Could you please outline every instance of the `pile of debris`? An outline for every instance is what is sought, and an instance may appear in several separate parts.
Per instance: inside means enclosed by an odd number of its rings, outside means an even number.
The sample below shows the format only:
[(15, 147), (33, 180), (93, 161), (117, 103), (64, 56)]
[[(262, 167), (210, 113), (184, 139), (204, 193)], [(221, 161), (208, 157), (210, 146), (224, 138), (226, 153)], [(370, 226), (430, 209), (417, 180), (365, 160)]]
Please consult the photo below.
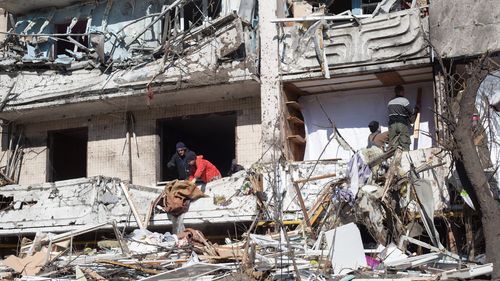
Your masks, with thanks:
[[(406, 152), (391, 150), (384, 153), (376, 147), (357, 152), (348, 164), (338, 159), (327, 161), (257, 165), (230, 178), (223, 178), (201, 188), (188, 181), (172, 181), (151, 201), (145, 220), (141, 219), (125, 186), (121, 183), (138, 227), (120, 229), (115, 221), (82, 227), (59, 234), (39, 232), (33, 239), (22, 238), (17, 255), (10, 255), (0, 262), (1, 277), (5, 279), (28, 280), (227, 280), (241, 279), (272, 280), (351, 280), (372, 279), (429, 280), (465, 279), (490, 274), (494, 266), (484, 262), (484, 255), (472, 257), (461, 255), (452, 232), (449, 228), (446, 239), (441, 238), (443, 231), (434, 221), (440, 216), (445, 217), (452, 200), (447, 190), (445, 180), (451, 162), (437, 148)], [(223, 238), (207, 239), (202, 231), (195, 228), (183, 228), (183, 217), (191, 212), (190, 206), (196, 206), (198, 200), (209, 199), (222, 210), (244, 196), (251, 196), (257, 207), (253, 222), (234, 236), (230, 236), (228, 229), (236, 224), (217, 231)], [(166, 213), (173, 224), (173, 232), (151, 231), (154, 224), (147, 223), (160, 212)], [(213, 192), (222, 183), (235, 185), (235, 194)], [(114, 238), (97, 239), (98, 230), (113, 229)], [(83, 241), (89, 234), (93, 235), (95, 243)], [(461, 200), (467, 198), (462, 191)]]

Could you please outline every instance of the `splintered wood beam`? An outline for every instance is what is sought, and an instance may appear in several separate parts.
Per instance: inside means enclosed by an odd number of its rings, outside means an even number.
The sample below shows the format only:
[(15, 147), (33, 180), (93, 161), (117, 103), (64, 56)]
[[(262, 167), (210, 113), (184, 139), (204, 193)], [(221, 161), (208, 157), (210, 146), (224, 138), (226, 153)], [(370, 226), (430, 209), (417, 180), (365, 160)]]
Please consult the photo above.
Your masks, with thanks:
[(394, 71), (388, 71), (390, 72), (385, 72), (377, 73), (375, 74), (377, 78), (381, 81), (384, 86), (394, 86), (402, 84), (404, 84), (404, 80), (403, 79), (399, 74), (398, 72)]
[(130, 194), (128, 188), (124, 183), (120, 183), (120, 185), (127, 202), (128, 203), (134, 217), (138, 226), (140, 229), (144, 229), (146, 228), (143, 223), (138, 212)]
[(100, 275), (96, 272), (90, 269), (91, 268), (87, 268), (81, 267), (83, 268), (80, 268), (84, 273), (93, 279), (99, 281), (106, 281), (109, 280), (105, 278)]
[(304, 125), (304, 121), (301, 119), (295, 116), (288, 116), (287, 119), (287, 121), (294, 125), (296, 125), (303, 126)]
[(288, 136), (287, 139), (288, 140), (296, 144), (303, 145), (307, 144), (306, 143), (306, 141), (303, 136), (297, 135), (290, 135), (292, 136)]
[[(414, 124), (414, 132), (413, 137), (414, 139), (418, 139), (419, 138), (420, 124), (420, 110), (419, 110), (416, 116)], [(418, 88), (417, 95), (416, 104), (419, 109), (421, 108), (422, 90), (422, 88)]]
[(338, 176), (337, 175), (336, 173), (329, 173), (331, 174), (327, 174), (318, 176), (310, 177), (308, 178), (295, 180), (294, 183), (306, 183), (306, 182), (318, 180), (323, 179), (334, 177)]

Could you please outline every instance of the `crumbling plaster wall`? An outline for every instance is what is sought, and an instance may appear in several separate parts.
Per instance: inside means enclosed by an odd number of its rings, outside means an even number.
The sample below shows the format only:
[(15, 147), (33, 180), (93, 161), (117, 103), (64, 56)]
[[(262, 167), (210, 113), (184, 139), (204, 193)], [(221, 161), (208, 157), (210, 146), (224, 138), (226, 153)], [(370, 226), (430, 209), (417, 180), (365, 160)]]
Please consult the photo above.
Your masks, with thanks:
[(228, 25), (217, 30), (215, 38), (205, 38), (199, 48), (192, 47), (187, 55), (181, 58), (165, 70), (162, 59), (131, 69), (119, 69), (111, 73), (106, 74), (97, 69), (89, 70), (83, 69), (64, 74), (54, 70), (38, 71), (19, 71), (14, 74), (6, 73), (0, 73), (0, 91), (8, 92), (12, 86), (11, 97), (4, 111), (14, 112), (25, 109), (34, 109), (47, 106), (83, 102), (81, 101), (99, 100), (104, 93), (109, 97), (120, 97), (137, 94), (133, 89), (144, 87), (153, 80), (157, 84), (175, 90), (181, 87), (192, 87), (246, 80), (250, 78), (251, 74), (248, 68), (253, 68), (251, 63), (244, 61), (235, 61), (220, 63), (221, 51), (230, 52), (238, 49), (243, 42), (241, 21), (231, 16)]
[[(8, 30), (8, 23), (7, 16), (4, 10), (0, 8), (0, 31), (3, 32), (7, 32)], [(5, 39), (5, 35), (4, 34), (0, 34), (0, 41), (2, 41)]]
[[(135, 3), (125, 0), (118, 1), (98, 1), (85, 3), (71, 6), (56, 10), (48, 8), (33, 12), (23, 17), (19, 18), (15, 31), (18, 33), (34, 34), (39, 33), (46, 34), (57, 33), (56, 24), (65, 24), (71, 22), (73, 18), (87, 21), (87, 32), (91, 33), (96, 32), (106, 32), (117, 33), (118, 38), (123, 36), (125, 42), (129, 44), (132, 35), (137, 33), (153, 20), (150, 18), (146, 18), (132, 25), (133, 20), (151, 14), (159, 12), (166, 1), (159, 0), (143, 2), (142, 0)], [(145, 32), (134, 46), (137, 46), (139, 42), (146, 47), (157, 47), (161, 38), (161, 21), (154, 25), (152, 30)], [(30, 60), (36, 57), (48, 57), (55, 40), (45, 40), (47, 41), (31, 45), (28, 49), (28, 53), (24, 58)], [(129, 59), (133, 56), (133, 52), (124, 48), (124, 44), (118, 43), (116, 49), (112, 55), (114, 60), (125, 60)], [(112, 40), (107, 40), (104, 48), (107, 54), (113, 47), (115, 38)], [(119, 32), (123, 27), (123, 31)]]
[[(204, 103), (137, 111), (133, 112), (136, 120), (135, 129), (137, 135), (138, 157), (135, 142), (132, 142), (133, 170), (133, 180), (134, 184), (150, 186), (155, 185), (158, 179), (160, 152), (156, 123), (159, 119), (217, 112), (237, 111), (236, 144), (236, 156), (239, 163), (248, 166), (257, 161), (261, 154), (260, 98), (256, 97)], [(47, 170), (47, 131), (81, 127), (88, 127), (87, 176), (105, 175), (111, 177), (117, 177), (128, 180), (128, 155), (126, 150), (122, 153), (125, 142), (125, 112), (109, 114), (37, 123), (23, 124), (23, 131), (26, 136), (29, 146), (26, 151), (20, 178), (20, 185), (26, 185), (46, 182)]]
[(486, 52), (494, 52), (500, 50), (500, 24), (497, 23), (500, 16), (499, 2), (496, 0), (478, 0), (474, 1), (466, 0), (457, 0), (453, 1), (439, 0), (434, 0), (430, 2), (430, 36), (433, 47), (440, 56), (448, 58), (466, 56), (477, 55)]
[[(372, 18), (361, 19), (356, 22), (341, 24), (331, 21), (317, 22), (313, 24), (296, 24), (292, 27), (286, 26), (282, 29), (285, 35), (280, 43), (280, 57), (282, 61), (280, 69), (284, 75), (300, 74), (307, 77), (313, 71), (317, 71), (321, 69), (319, 58), (325, 57), (326, 64), (337, 73), (337, 69), (348, 67), (366, 72), (368, 66), (375, 64), (383, 64), (397, 62), (401, 65), (406, 65), (418, 62), (419, 59), (428, 57), (428, 44), (425, 40), (424, 35), (428, 28), (427, 18), (421, 18), (419, 9), (409, 9), (377, 16)], [(323, 41), (324, 48), (316, 47), (316, 42)]]
[[(168, 45), (171, 51), (178, 52), (187, 45), (180, 48), (167, 37), (186, 31), (191, 32), (199, 27), (208, 25), (203, 20), (210, 20), (198, 14), (195, 18), (184, 18), (190, 15), (192, 9), (196, 12), (203, 10), (201, 1), (193, 1), (194, 5), (181, 9), (191, 1), (159, 0), (139, 1), (127, 0), (116, 0), (112, 1), (83, 1), (77, 4), (68, 6), (58, 9), (48, 3), (42, 4), (32, 4), (43, 8), (33, 10), (27, 7), (18, 7), (12, 0), (0, 5), (12, 12), (20, 12), (13, 33), (22, 35), (12, 40), (19, 39), (13, 52), (7, 52), (11, 58), (3, 64), (8, 65), (13, 63), (12, 59), (19, 61), (21, 57), (24, 64), (47, 62), (66, 67), (75, 61), (80, 61), (99, 57), (99, 62), (108, 64), (112, 61), (115, 67), (124, 67), (154, 60), (153, 54), (158, 52), (165, 40), (170, 40)], [(228, 16), (239, 10), (240, 1), (231, 1), (231, 4), (226, 1), (218, 3), (214, 2), (210, 5), (220, 5), (221, 10), (220, 14), (212, 15), (217, 19), (210, 18), (211, 23)], [(164, 19), (159, 20), (158, 16), (168, 7), (172, 7), (171, 14), (180, 9), (178, 16), (170, 22), (173, 26), (168, 30), (164, 30)], [(79, 39), (83, 45), (75, 49), (69, 45), (64, 45), (68, 40)], [(84, 34), (70, 38), (60, 35), (65, 33)], [(246, 16), (247, 9), (243, 9), (242, 13)], [(186, 27), (178, 23), (186, 22)], [(27, 50), (19, 53), (19, 48)], [(204, 14), (207, 18), (210, 14)]]

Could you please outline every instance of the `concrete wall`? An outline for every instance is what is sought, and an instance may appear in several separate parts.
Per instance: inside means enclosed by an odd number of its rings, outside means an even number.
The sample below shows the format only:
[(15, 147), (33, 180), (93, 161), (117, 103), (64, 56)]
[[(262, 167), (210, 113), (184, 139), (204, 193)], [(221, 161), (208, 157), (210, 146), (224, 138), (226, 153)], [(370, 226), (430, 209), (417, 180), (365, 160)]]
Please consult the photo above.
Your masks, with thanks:
[[(4, 10), (0, 8), (0, 31), (3, 32), (7, 32), (8, 30), (8, 18), (7, 14)], [(5, 34), (0, 34), (0, 41), (3, 41), (5, 38)]]
[[(133, 112), (136, 120), (136, 129), (139, 157), (134, 142), (132, 146), (133, 164), (133, 180), (135, 184), (148, 186), (155, 185), (159, 176), (160, 140), (157, 130), (157, 119), (218, 112), (237, 111), (236, 146), (236, 154), (237, 160), (241, 165), (249, 166), (260, 158), (261, 150), (260, 99), (256, 97), (180, 106), (160, 108)], [(128, 180), (128, 157), (126, 149), (122, 155), (122, 151), (125, 141), (125, 113), (117, 113), (87, 117), (27, 124), (23, 125), (23, 131), (27, 138), (28, 144), (20, 177), (20, 184), (25, 185), (45, 182), (47, 173), (47, 131), (81, 127), (88, 127), (87, 176), (103, 175)]]
[[(428, 27), (426, 18), (421, 18), (419, 9), (409, 9), (378, 16), (371, 18), (361, 19), (359, 25), (353, 22), (352, 26), (340, 25), (334, 25), (334, 22), (328, 21), (323, 25), (319, 22), (311, 26), (306, 32), (300, 30), (305, 27), (298, 24), (292, 27), (284, 27), (285, 38), (280, 44), (280, 55), (283, 62), (279, 65), (283, 75), (301, 74), (305, 77), (309, 76), (312, 70), (319, 72), (322, 68), (318, 59), (324, 57), (325, 62), (321, 59), (323, 65), (327, 65), (332, 71), (331, 75), (340, 74), (346, 66), (353, 71), (367, 71), (366, 67), (375, 64), (380, 65), (397, 61), (401, 65), (412, 64), (412, 60), (429, 57), (428, 50), (424, 35)], [(324, 29), (322, 38), (324, 46), (324, 52), (316, 47), (315, 42), (319, 37), (315, 35), (322, 28)]]
[(496, 0), (475, 0), (477, 1), (463, 0), (448, 1), (444, 0), (434, 0), (430, 2), (430, 36), (433, 47), (440, 56), (448, 58), (465, 56), (478, 55), (487, 52), (494, 52), (500, 50), (500, 25), (498, 19), (500, 16), (499, 2)]

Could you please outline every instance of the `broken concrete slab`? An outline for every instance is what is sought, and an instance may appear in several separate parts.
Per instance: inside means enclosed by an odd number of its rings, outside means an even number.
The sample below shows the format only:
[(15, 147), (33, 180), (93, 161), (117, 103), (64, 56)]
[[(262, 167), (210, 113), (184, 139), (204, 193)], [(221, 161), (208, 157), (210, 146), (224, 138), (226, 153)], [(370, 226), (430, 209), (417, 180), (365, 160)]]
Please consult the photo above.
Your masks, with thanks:
[[(363, 19), (342, 25), (336, 25), (331, 22), (324, 21), (324, 46), (327, 64), (331, 68), (349, 65), (354, 66), (349, 70), (354, 71), (356, 64), (360, 65), (369, 62), (380, 63), (377, 67), (382, 67), (386, 63), (404, 59), (398, 64), (416, 63), (424, 63), (413, 59), (428, 57), (424, 35), (425, 20), (421, 20), (419, 9), (409, 9), (372, 18)], [(284, 26), (285, 39), (283, 43), (283, 53), (281, 54), (282, 68), (286, 80), (288, 75), (290, 79), (300, 77), (321, 76), (321, 65), (317, 58), (313, 40), (313, 36), (306, 36), (307, 32), (302, 31), (300, 27), (290, 27)], [(408, 43), (401, 44), (402, 40)], [(304, 71), (309, 72), (304, 75)]]
[[(86, 225), (106, 224), (106, 229), (113, 229), (108, 222), (116, 220), (118, 227), (138, 225), (133, 222), (129, 222), (130, 207), (120, 185), (120, 179), (98, 176), (89, 178), (83, 178), (28, 186), (12, 185), (4, 186), (0, 191), (0, 195), (6, 197), (12, 197), (12, 204), (27, 202), (31, 204), (22, 204), (20, 209), (8, 209), (0, 212), (0, 236), (16, 235), (21, 233), (52, 232), (64, 232), (78, 229)], [(226, 194), (231, 190), (235, 193), (243, 184), (245, 177), (229, 177), (207, 184), (208, 196), (190, 204), (190, 211), (186, 213), (184, 223), (191, 225), (213, 223), (247, 222), (252, 221), (257, 212), (256, 200), (253, 195), (239, 195), (232, 198), (230, 203), (225, 206), (214, 205), (214, 197), (221, 194)], [(129, 185), (129, 191), (137, 210), (137, 216), (143, 221), (151, 203), (164, 190), (162, 188)], [(172, 224), (166, 213), (156, 213), (151, 218), (149, 227), (167, 226)], [(110, 193), (118, 199), (115, 204), (108, 201)], [(100, 200), (102, 195), (107, 200)], [(23, 217), (22, 222), (17, 218)]]
[(493, 266), (492, 262), (487, 264), (479, 265), (472, 265), (462, 269), (457, 269), (446, 271), (442, 273), (441, 274), (441, 280), (452, 280), (461, 279), (459, 280), (465, 279), (474, 278), (479, 276), (491, 274), (493, 270)]

